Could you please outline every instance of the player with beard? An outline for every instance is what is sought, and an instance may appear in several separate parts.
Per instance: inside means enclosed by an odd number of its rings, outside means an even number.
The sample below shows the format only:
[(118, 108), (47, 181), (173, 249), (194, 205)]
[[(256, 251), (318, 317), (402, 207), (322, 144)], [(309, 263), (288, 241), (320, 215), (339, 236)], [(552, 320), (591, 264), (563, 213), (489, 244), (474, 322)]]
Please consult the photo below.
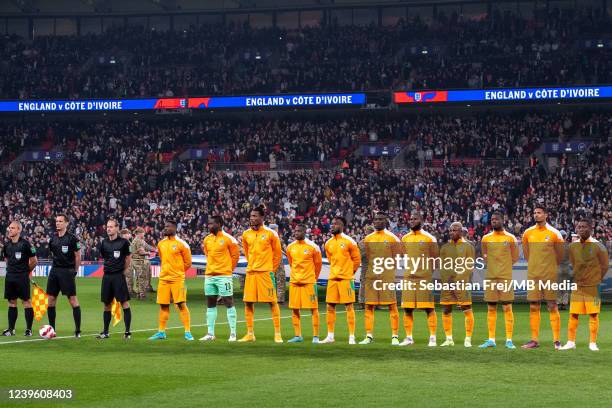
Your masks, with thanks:
[[(372, 262), (374, 257), (385, 258), (394, 258), (399, 249), (398, 246), (401, 240), (386, 228), (388, 224), (388, 215), (383, 212), (379, 212), (374, 215), (373, 224), (376, 231), (366, 236), (364, 240), (366, 255), (368, 263)], [(359, 344), (368, 344), (372, 343), (374, 339), (373, 335), (375, 310), (376, 306), (388, 306), (390, 319), (392, 336), (391, 345), (399, 345), (398, 333), (399, 325), (399, 315), (396, 298), (394, 292), (391, 300), (387, 297), (381, 299), (382, 294), (378, 291), (373, 291), (365, 300), (365, 314), (364, 318), (366, 333), (366, 338)], [(395, 276), (395, 270), (389, 271)], [(366, 284), (370, 284), (363, 279), (361, 280)], [(375, 299), (374, 292), (377, 296)]]
[(360, 265), (361, 260), (358, 246), (356, 242), (343, 232), (347, 224), (346, 218), (337, 215), (332, 222), (331, 229), (332, 237), (326, 242), (324, 247), (330, 266), (326, 296), (327, 310), (327, 336), (321, 343), (332, 343), (336, 340), (334, 335), (336, 315), (336, 305), (341, 304), (345, 305), (349, 332), (349, 344), (356, 344), (355, 335), (355, 312), (353, 304), (355, 300), (355, 291), (353, 277)]
[(412, 333), (413, 327), (413, 313), (415, 309), (422, 309), (426, 312), (430, 336), (428, 346), (433, 347), (437, 345), (436, 339), (437, 317), (435, 310), (433, 291), (420, 288), (421, 283), (431, 283), (433, 278), (433, 270), (428, 259), (436, 258), (439, 252), (436, 237), (422, 229), (423, 218), (420, 212), (413, 211), (409, 220), (411, 231), (401, 239), (409, 258), (423, 262), (412, 270), (406, 270), (404, 278), (408, 283), (412, 285), (410, 289), (403, 290), (401, 306), (404, 310), (404, 326), (407, 337), (400, 343), (400, 347), (414, 344)]
[(487, 319), (488, 331), (488, 339), (479, 348), (496, 347), (495, 336), (497, 321), (497, 304), (501, 303), (504, 314), (506, 338), (505, 348), (512, 349), (516, 348), (512, 342), (514, 319), (512, 308), (512, 302), (514, 298), (514, 291), (510, 285), (510, 290), (491, 289), (498, 286), (506, 287), (511, 283), (513, 265), (518, 261), (519, 255), (518, 241), (514, 235), (506, 231), (503, 226), (503, 214), (497, 211), (492, 214), (490, 222), (493, 230), (482, 238), (482, 251), (483, 257), (486, 262), (486, 270), (484, 279), (491, 282), (485, 289), (484, 300), (488, 305)]

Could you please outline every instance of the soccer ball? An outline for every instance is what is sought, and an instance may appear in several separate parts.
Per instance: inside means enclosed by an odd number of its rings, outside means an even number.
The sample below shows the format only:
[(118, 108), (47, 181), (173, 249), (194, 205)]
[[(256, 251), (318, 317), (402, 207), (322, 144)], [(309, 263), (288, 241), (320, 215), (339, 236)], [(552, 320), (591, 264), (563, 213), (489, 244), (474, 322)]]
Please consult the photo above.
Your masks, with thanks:
[(42, 338), (47, 339), (51, 339), (55, 337), (56, 337), (56, 335), (55, 331), (52, 326), (48, 325), (45, 325), (40, 328), (39, 333)]

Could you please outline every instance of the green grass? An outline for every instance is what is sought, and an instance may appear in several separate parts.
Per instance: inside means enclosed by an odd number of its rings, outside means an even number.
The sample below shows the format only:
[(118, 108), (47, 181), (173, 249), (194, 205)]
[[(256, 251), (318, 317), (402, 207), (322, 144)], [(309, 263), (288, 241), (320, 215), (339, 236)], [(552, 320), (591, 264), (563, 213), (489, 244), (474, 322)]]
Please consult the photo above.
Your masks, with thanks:
[[(6, 389), (73, 389), (76, 398), (62, 405), (95, 407), (129, 406), (148, 407), (172, 405), (177, 408), (196, 406), (292, 407), (381, 406), (576, 406), (608, 406), (612, 397), (608, 381), (612, 359), (612, 322), (609, 304), (603, 307), (599, 339), (600, 353), (588, 351), (588, 318), (581, 318), (578, 335), (578, 351), (554, 352), (547, 312), (542, 312), (541, 349), (508, 351), (501, 347), (504, 333), (502, 311), (498, 312), (498, 349), (463, 349), (463, 316), (458, 312), (454, 314), (454, 334), (457, 345), (452, 349), (427, 348), (427, 328), (424, 313), (415, 314), (415, 346), (408, 348), (391, 347), (388, 314), (384, 309), (376, 314), (376, 342), (368, 346), (348, 346), (345, 314), (338, 314), (336, 333), (337, 342), (332, 345), (314, 345), (310, 343), (311, 330), (310, 317), (303, 318), (302, 326), (307, 342), (300, 344), (274, 344), (271, 320), (256, 321), (257, 342), (253, 344), (227, 344), (228, 329), (224, 307), (219, 308), (216, 343), (185, 342), (180, 328), (168, 330), (169, 340), (153, 343), (146, 340), (156, 329), (158, 308), (153, 299), (132, 302), (134, 337), (128, 342), (122, 340), (123, 322), (115, 327), (111, 340), (99, 341), (92, 336), (101, 330), (102, 318), (98, 279), (86, 278), (77, 282), (83, 313), (83, 337), (13, 343), (23, 338), (24, 321), (21, 306), (17, 329), (18, 337), (0, 338), (0, 390), (0, 406), (63, 406), (57, 401), (8, 403)], [(205, 306), (201, 280), (190, 280), (188, 300), (196, 339), (205, 334)], [(520, 345), (529, 338), (528, 307), (515, 304), (515, 344)], [(73, 330), (72, 314), (66, 299), (60, 299), (57, 316), (58, 336), (70, 336)], [(474, 346), (486, 338), (486, 307), (479, 303), (475, 308)], [(282, 329), (285, 340), (293, 336), (289, 309), (282, 308)], [(256, 319), (270, 319), (269, 308), (263, 305), (256, 307)], [(238, 336), (245, 333), (242, 304), (237, 304), (239, 315)], [(357, 312), (357, 335), (363, 337), (363, 312)], [(181, 327), (177, 312), (172, 308), (169, 327)], [(566, 338), (567, 312), (562, 312), (562, 340)], [(1, 308), (0, 325), (6, 327), (6, 308)], [(438, 342), (444, 338), (438, 309)], [(321, 315), (321, 335), (325, 336), (325, 315)], [(35, 323), (35, 331), (46, 322), (46, 317)], [(0, 279), (1, 291), (5, 280)], [(44, 278), (38, 282), (44, 287)]]

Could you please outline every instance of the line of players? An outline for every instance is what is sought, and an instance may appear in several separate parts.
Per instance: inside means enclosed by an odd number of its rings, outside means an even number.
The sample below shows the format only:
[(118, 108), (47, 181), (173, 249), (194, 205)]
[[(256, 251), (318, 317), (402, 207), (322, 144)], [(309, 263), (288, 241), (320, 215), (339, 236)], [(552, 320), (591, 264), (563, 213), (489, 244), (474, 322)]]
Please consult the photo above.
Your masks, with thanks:
[[(239, 242), (223, 230), (223, 218), (213, 215), (208, 222), (209, 233), (201, 244), (207, 259), (205, 286), (208, 333), (199, 340), (214, 341), (218, 299), (222, 298), (226, 308), (230, 331), (229, 341), (254, 342), (254, 303), (267, 303), (271, 310), (276, 342), (283, 343), (280, 328), (280, 312), (276, 296), (274, 272), (280, 264), (282, 256), (280, 240), (276, 232), (263, 224), (265, 209), (258, 207), (250, 212), (250, 227), (242, 235), (242, 246), (247, 262), (244, 298), (247, 334), (237, 340), (232, 274), (239, 259)], [(322, 265), (321, 251), (315, 243), (306, 238), (306, 227), (298, 223), (293, 232), (295, 240), (287, 246), (286, 254), (290, 267), (289, 305), (295, 335), (289, 342), (303, 342), (300, 310), (310, 310), (312, 317), (314, 343), (333, 343), (337, 305), (345, 305), (349, 334), (349, 344), (355, 344), (355, 292), (353, 278), (361, 263), (360, 251), (356, 242), (343, 232), (348, 222), (342, 217), (334, 217), (331, 227), (332, 237), (324, 245), (330, 265), (326, 302), (327, 337), (319, 341), (319, 323), (317, 281)], [(592, 220), (582, 218), (577, 225), (578, 240), (569, 246), (569, 257), (578, 289), (572, 293), (567, 345), (560, 345), (560, 317), (554, 291), (537, 288), (529, 291), (531, 340), (522, 347), (526, 349), (539, 347), (540, 302), (547, 301), (555, 349), (574, 349), (579, 314), (589, 314), (590, 350), (597, 350), (596, 340), (599, 322), (600, 301), (597, 289), (608, 269), (608, 255), (605, 247), (592, 237)], [(191, 254), (188, 244), (176, 236), (176, 222), (168, 220), (157, 248), (162, 263), (156, 301), (160, 306), (158, 331), (149, 340), (164, 340), (171, 302), (175, 304), (185, 328), (185, 340), (193, 340), (190, 330), (190, 314), (186, 302), (185, 273), (191, 266)], [(99, 248), (104, 261), (104, 274), (101, 287), (101, 300), (104, 305), (102, 339), (108, 338), (112, 299), (121, 302), (125, 318), (125, 339), (130, 338), (131, 311), (125, 273), (130, 270), (131, 256), (128, 241), (120, 237), (118, 221), (109, 220), (106, 225), (108, 238), (102, 241)], [(54, 263), (47, 283), (49, 324), (55, 327), (55, 303), (60, 292), (67, 297), (73, 309), (76, 337), (80, 337), (80, 309), (76, 293), (75, 275), (80, 263), (79, 239), (67, 231), (68, 217), (60, 213), (56, 218), (57, 233), (49, 241)], [(4, 255), (7, 262), (5, 297), (9, 302), (9, 327), (2, 335), (13, 335), (17, 314), (17, 298), (22, 299), (26, 317), (26, 336), (31, 336), (33, 314), (30, 301), (29, 273), (37, 263), (35, 249), (20, 235), (21, 225), (15, 220), (8, 228), (9, 241), (5, 244)], [(528, 261), (528, 279), (556, 282), (557, 268), (563, 257), (563, 240), (559, 232), (547, 223), (547, 210), (537, 206), (533, 213), (536, 224), (525, 231), (522, 239), (525, 257)], [(411, 290), (402, 292), (406, 338), (399, 342), (399, 314), (396, 300), (366, 299), (365, 320), (366, 337), (360, 344), (373, 343), (374, 310), (381, 305), (389, 308), (393, 345), (406, 346), (414, 344), (412, 334), (414, 309), (424, 309), (430, 333), (429, 346), (436, 346), (437, 319), (432, 291)], [(491, 218), (492, 232), (482, 238), (483, 257), (488, 261), (485, 279), (504, 283), (512, 279), (512, 266), (518, 259), (517, 238), (503, 229), (503, 214), (495, 212)], [(423, 230), (421, 213), (413, 212), (410, 219), (411, 231), (400, 240), (386, 229), (388, 222), (386, 214), (379, 212), (373, 218), (374, 231), (364, 239), (367, 260), (369, 244), (401, 242), (406, 243), (412, 258), (427, 252), (432, 257), (439, 255), (435, 237)], [(514, 320), (512, 311), (513, 291), (489, 290), (484, 294), (488, 307), (488, 338), (480, 348), (496, 347), (495, 336), (497, 305), (501, 303), (505, 319), (507, 349), (515, 349), (512, 339)], [(474, 324), (470, 294), (465, 291), (442, 291), (443, 323), (446, 339), (440, 346), (452, 346), (452, 307), (457, 306), (464, 312), (466, 336), (464, 345), (470, 348)], [(452, 256), (474, 254), (473, 246), (461, 236), (461, 223), (453, 223), (450, 228), (450, 242), (441, 248)], [(431, 280), (432, 270), (422, 269), (404, 279)], [(361, 285), (368, 285), (367, 274)], [(470, 279), (468, 274), (457, 279)]]

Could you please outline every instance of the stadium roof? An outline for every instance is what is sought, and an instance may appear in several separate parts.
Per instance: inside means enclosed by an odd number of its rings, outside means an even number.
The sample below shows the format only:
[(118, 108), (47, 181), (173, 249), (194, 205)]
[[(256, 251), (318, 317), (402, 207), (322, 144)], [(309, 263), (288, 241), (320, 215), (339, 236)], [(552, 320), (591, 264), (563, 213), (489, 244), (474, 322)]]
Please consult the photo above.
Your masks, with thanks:
[[(336, 7), (351, 7), (385, 5), (393, 6), (422, 5), (461, 3), (488, 2), (484, 0), (477, 1), (473, 0), (126, 0), (2, 0), (0, 4), (0, 16), (41, 15), (76, 15), (158, 13), (205, 12), (239, 11), (254, 10), (269, 10)], [(535, 0), (502, 0), (501, 2), (533, 1)]]

